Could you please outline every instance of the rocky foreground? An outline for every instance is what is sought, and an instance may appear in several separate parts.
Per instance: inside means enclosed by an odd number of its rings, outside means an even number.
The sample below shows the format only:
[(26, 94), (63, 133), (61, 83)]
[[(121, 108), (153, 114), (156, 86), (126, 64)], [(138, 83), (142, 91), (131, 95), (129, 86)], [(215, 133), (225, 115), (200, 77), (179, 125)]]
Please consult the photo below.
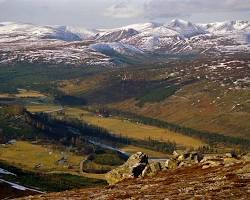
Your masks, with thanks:
[(76, 200), (89, 199), (105, 200), (114, 199), (150, 199), (154, 200), (159, 199), (165, 200), (178, 199), (250, 199), (250, 154), (240, 156), (233, 154), (229, 154), (221, 156), (205, 156), (195, 153), (175, 154), (172, 158), (164, 162), (148, 162), (147, 156), (142, 153), (137, 153), (129, 158), (129, 160), (122, 166), (108, 173), (106, 176), (109, 183), (118, 183), (112, 184), (104, 188), (96, 188), (75, 190), (58, 193), (53, 193), (36, 196), (25, 197), (22, 199), (29, 200), (44, 199), (48, 200), (51, 199), (55, 200), (68, 199)]

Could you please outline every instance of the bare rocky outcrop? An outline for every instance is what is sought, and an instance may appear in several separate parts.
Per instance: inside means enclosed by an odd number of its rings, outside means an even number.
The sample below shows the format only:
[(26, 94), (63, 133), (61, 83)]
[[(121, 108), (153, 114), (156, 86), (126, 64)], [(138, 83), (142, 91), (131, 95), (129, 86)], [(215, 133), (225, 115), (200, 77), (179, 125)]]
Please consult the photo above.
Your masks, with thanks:
[(248, 200), (250, 195), (250, 175), (249, 171), (250, 167), (250, 162), (244, 161), (239, 156), (239, 163), (234, 162), (230, 165), (221, 165), (214, 167), (210, 167), (206, 169), (202, 169), (203, 163), (195, 163), (191, 166), (178, 167), (172, 170), (167, 170), (160, 172), (154, 176), (142, 178), (125, 180), (120, 183), (102, 188), (92, 188), (68, 191), (57, 193), (44, 194), (36, 196), (23, 197), (22, 200), (59, 200), (63, 199), (80, 200), (86, 199), (87, 200), (107, 200), (114, 199), (125, 200), (130, 199), (145, 200), (143, 199), (152, 200), (160, 200), (193, 199), (233, 199)]
[(164, 161), (154, 161), (148, 160), (148, 156), (141, 152), (139, 152), (131, 156), (125, 164), (113, 170), (106, 174), (106, 179), (109, 184), (115, 184), (125, 179), (142, 177), (153, 176), (162, 171), (171, 170), (178, 168), (181, 168), (191, 166), (198, 164), (202, 169), (206, 169), (215, 167), (224, 166), (226, 167), (244, 162), (249, 162), (250, 154), (238, 155), (235, 153), (228, 153), (224, 155), (207, 155), (205, 156), (200, 153), (195, 151), (191, 151), (181, 152), (174, 151), (172, 156)]
[(156, 174), (161, 171), (164, 171), (170, 169), (174, 169), (178, 167), (187, 166), (189, 166), (195, 163), (197, 163), (201, 161), (203, 157), (203, 155), (197, 152), (192, 152), (178, 153), (175, 151), (172, 158), (166, 159), (166, 161), (150, 161), (149, 163), (148, 157), (147, 155), (141, 152), (139, 152), (131, 156), (126, 163), (119, 167), (111, 171), (106, 174), (106, 179), (109, 184), (115, 184), (125, 179), (131, 178), (135, 178), (148, 176), (152, 176)]
[(125, 164), (107, 173), (105, 177), (106, 177), (107, 182), (110, 184), (114, 184), (119, 182), (125, 179), (130, 178), (136, 178), (140, 176), (141, 176), (143, 171), (148, 164), (148, 156), (145, 154), (141, 152), (138, 152), (130, 157)]

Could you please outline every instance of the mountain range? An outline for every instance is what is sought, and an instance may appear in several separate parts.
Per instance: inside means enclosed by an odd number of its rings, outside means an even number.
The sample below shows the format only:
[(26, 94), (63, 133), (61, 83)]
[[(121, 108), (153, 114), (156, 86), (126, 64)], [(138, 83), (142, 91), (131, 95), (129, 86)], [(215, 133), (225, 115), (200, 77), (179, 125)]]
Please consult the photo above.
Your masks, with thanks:
[(113, 29), (88, 29), (79, 27), (61, 26), (42, 26), (24, 23), (6, 22), (0, 23), (0, 65), (6, 65), (20, 63), (45, 63), (52, 64), (79, 65), (98, 65), (113, 66), (119, 64), (126, 64), (133, 57), (133, 61), (137, 58), (149, 57), (153, 54), (164, 55), (185, 55), (189, 54), (204, 55), (216, 55), (239, 52), (245, 52), (249, 51), (250, 41), (250, 23), (247, 21), (235, 21), (217, 22), (205, 24), (198, 24), (178, 19), (176, 19), (167, 24), (153, 23), (149, 23), (135, 24)]

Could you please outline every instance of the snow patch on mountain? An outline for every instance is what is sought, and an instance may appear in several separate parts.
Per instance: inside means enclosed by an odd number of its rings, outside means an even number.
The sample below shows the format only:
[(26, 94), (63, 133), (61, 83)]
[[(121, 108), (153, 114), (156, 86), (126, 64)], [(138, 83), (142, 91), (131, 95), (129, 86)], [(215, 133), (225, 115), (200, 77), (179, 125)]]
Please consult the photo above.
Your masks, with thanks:
[(135, 30), (130, 28), (128, 29), (121, 29), (113, 31), (109, 31), (103, 32), (98, 33), (95, 37), (96, 40), (104, 42), (113, 42), (122, 41), (120, 40), (126, 39), (138, 34), (138, 33), (140, 33)]
[(171, 29), (172, 29), (177, 32), (181, 35), (188, 38), (194, 36), (207, 33), (206, 32), (206, 31), (200, 27), (190, 22), (178, 19), (174, 19), (170, 24), (166, 24), (165, 26)]
[[(49, 26), (41, 26), (30, 24), (24, 23), (6, 22), (2, 22), (4, 23), (0, 23), (0, 36), (3, 37), (7, 35), (9, 37), (21, 37), (24, 39), (39, 39), (37, 38), (46, 39), (57, 39), (67, 41), (78, 41), (82, 39), (77, 35), (69, 31), (66, 26), (53, 26), (55, 27)], [(19, 39), (21, 38), (16, 38)]]
[(126, 30), (133, 29), (139, 32), (149, 31), (160, 26), (162, 26), (162, 24), (153, 22), (149, 22), (147, 23), (143, 23), (133, 24), (117, 28), (111, 29), (97, 29), (101, 32), (114, 32), (122, 30)]
[(156, 28), (155, 28), (151, 30), (147, 31), (141, 33), (140, 36), (146, 36), (150, 37), (148, 36), (161, 37), (171, 37), (179, 35), (180, 34), (176, 31), (163, 26), (161, 26)]
[(53, 33), (54, 31), (51, 27), (41, 26), (35, 26), (31, 24), (18, 23), (12, 22), (3, 22), (1, 23), (0, 24), (0, 35), (9, 34), (24, 34), (36, 37), (44, 36), (44, 35), (49, 33)]
[(44, 37), (44, 38), (53, 39), (57, 39), (67, 41), (78, 41), (82, 40), (81, 37), (76, 34), (75, 34), (70, 31), (69, 31), (67, 26), (59, 26), (54, 29), (53, 30), (51, 33), (47, 33)]
[(67, 26), (66, 25), (65, 30), (72, 33), (76, 35), (83, 40), (91, 39), (95, 38), (93, 37), (99, 32), (93, 29), (89, 29), (77, 26)]
[(133, 29), (139, 32), (142, 32), (149, 31), (155, 28), (162, 26), (163, 25), (159, 23), (149, 22), (151, 23), (146, 23), (134, 24), (123, 27), (121, 28), (124, 29)]
[(120, 43), (122, 42), (114, 42), (110, 43), (99, 43), (90, 45), (89, 48), (98, 52), (105, 54), (109, 54), (118, 53), (124, 55), (129, 55), (131, 56), (137, 54), (141, 54), (145, 53), (141, 50), (131, 45)]

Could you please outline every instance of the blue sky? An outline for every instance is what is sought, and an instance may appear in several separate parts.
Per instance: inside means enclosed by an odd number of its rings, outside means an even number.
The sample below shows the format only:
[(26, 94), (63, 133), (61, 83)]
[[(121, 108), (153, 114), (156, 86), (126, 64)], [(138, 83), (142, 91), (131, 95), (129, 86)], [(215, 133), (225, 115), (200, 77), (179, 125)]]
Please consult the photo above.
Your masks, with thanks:
[(26, 22), (38, 24), (65, 25), (72, 25), (83, 26), (89, 28), (106, 28), (117, 27), (133, 23), (148, 22), (148, 21), (161, 22), (167, 22), (175, 18), (179, 18), (196, 22), (207, 22), (231, 20), (237, 19), (250, 20), (250, 0), (0, 0), (0, 21), (11, 21)]

